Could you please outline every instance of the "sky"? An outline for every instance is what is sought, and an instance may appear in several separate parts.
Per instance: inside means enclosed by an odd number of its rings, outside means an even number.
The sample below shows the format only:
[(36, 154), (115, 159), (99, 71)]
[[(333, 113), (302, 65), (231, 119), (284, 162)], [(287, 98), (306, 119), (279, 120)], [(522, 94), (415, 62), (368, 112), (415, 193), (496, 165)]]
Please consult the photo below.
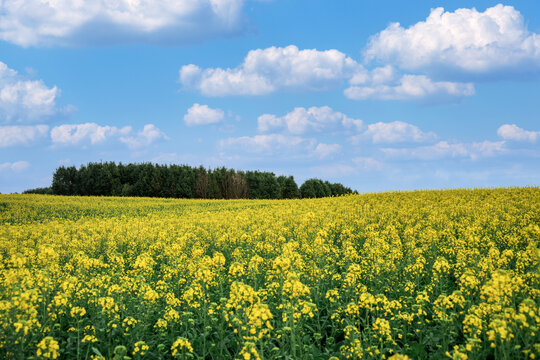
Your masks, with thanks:
[(89, 162), (158, 163), (268, 171), (293, 176), (298, 184), (313, 177), (341, 183), (362, 192), (440, 188), (522, 186), (540, 185), (540, 2), (526, 0), (507, 2), (480, 1), (266, 0), (88, 0), (77, 1), (6, 0), (0, 2), (0, 193), (50, 186), (55, 169), (61, 166), (79, 166)]

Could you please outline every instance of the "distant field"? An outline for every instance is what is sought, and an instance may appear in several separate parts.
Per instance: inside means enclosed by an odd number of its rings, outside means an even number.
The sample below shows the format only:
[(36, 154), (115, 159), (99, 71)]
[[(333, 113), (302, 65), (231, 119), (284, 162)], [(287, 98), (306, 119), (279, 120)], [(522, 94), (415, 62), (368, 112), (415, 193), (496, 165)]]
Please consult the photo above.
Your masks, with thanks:
[(538, 265), (540, 236), (540, 188), (522, 188), (401, 192), (358, 195), (308, 200), (188, 200), (132, 198), (64, 197), (32, 195), (0, 195), (0, 359), (7, 359), (161, 359), (407, 359), (532, 359), (540, 357), (540, 274)]

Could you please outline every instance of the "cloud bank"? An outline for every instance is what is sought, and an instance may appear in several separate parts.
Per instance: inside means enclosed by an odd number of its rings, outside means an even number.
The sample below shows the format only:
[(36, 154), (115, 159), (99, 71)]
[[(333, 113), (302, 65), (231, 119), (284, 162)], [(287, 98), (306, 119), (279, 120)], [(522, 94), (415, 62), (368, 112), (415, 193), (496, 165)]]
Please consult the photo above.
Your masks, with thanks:
[(272, 47), (264, 49), (251, 50), (244, 59), (243, 63), (237, 67), (232, 69), (212, 68), (203, 69), (193, 64), (183, 66), (179, 72), (180, 81), (185, 88), (199, 90), (204, 96), (215, 96), (248, 95), (253, 96), (269, 94), (281, 90), (321, 91), (340, 86), (344, 80), (352, 76), (362, 66), (343, 53), (334, 49), (323, 51), (313, 49), (299, 50), (294, 44), (286, 47)]
[(55, 145), (71, 146), (80, 145), (97, 145), (105, 142), (111, 139), (115, 139), (125, 144), (130, 148), (134, 149), (148, 146), (159, 140), (165, 140), (169, 138), (153, 124), (146, 124), (143, 129), (134, 134), (131, 126), (127, 126), (120, 128), (113, 126), (102, 126), (95, 123), (85, 123), (83, 124), (66, 124), (54, 127), (50, 132), (52, 143)]
[(45, 125), (37, 125), (35, 126), (0, 126), (0, 148), (7, 147), (24, 144), (28, 144), (39, 138), (46, 137), (48, 134), (49, 126)]
[(186, 114), (183, 118), (186, 125), (190, 126), (203, 125), (214, 124), (223, 121), (225, 117), (224, 111), (220, 109), (213, 109), (206, 105), (201, 105), (196, 102), (193, 106), (188, 109)]
[(46, 86), (42, 80), (28, 80), (23, 77), (16, 71), (10, 68), (4, 63), (0, 61), (0, 123), (21, 122), (34, 121), (41, 118), (53, 115), (59, 111), (56, 105), (56, 100), (59, 95), (59, 90), (56, 86), (52, 87)]
[(23, 2), (16, 0), (0, 1), (0, 39), (22, 46), (77, 46), (125, 43), (178, 44), (193, 42), (215, 37), (221, 37), (238, 33), (243, 27), (245, 22), (242, 13), (244, 0), (141, 0), (135, 1), (125, 0), (111, 1), (105, 0), (81, 1), (63, 0), (51, 1), (29, 0)]
[(321, 107), (311, 107), (307, 109), (303, 107), (297, 107), (292, 111), (281, 117), (271, 114), (264, 114), (258, 117), (258, 131), (265, 132), (281, 130), (285, 130), (292, 134), (302, 134), (310, 131), (317, 132), (330, 129), (334, 126), (340, 124), (346, 127), (354, 127), (356, 130), (362, 128), (362, 120), (350, 118), (340, 112), (335, 111), (326, 105)]
[(540, 131), (531, 131), (525, 130), (521, 128), (514, 124), (508, 125), (510, 124), (504, 124), (497, 130), (497, 134), (502, 138), (506, 140), (522, 141), (526, 141), (534, 143), (540, 136)]
[(480, 12), (475, 9), (460, 8), (453, 12), (446, 12), (441, 7), (433, 9), (425, 21), (421, 21), (407, 28), (402, 27), (399, 23), (393, 23), (385, 29), (372, 37), (365, 51), (366, 60), (375, 60), (387, 64), (393, 64), (407, 71), (426, 71), (430, 73), (438, 73), (442, 71), (458, 72), (468, 74), (501, 74), (506, 71), (517, 72), (538, 72), (540, 68), (540, 34), (529, 32), (522, 16), (514, 7), (500, 4)]

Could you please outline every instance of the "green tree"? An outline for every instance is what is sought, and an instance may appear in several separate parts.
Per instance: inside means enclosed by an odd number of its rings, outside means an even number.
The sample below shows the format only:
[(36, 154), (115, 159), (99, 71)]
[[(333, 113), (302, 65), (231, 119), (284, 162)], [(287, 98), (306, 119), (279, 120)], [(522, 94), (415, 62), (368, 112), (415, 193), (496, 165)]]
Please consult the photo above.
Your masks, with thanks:
[(292, 199), (300, 197), (300, 192), (298, 187), (292, 175), (287, 177), (282, 175), (277, 178), (280, 187), (281, 197), (283, 199)]

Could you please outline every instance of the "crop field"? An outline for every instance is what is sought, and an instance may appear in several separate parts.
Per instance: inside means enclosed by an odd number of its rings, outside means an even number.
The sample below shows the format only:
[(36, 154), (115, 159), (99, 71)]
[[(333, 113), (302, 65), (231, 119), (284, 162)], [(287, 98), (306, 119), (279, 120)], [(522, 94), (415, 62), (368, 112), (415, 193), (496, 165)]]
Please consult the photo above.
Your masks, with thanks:
[(62, 197), (35, 195), (0, 195), (0, 359), (11, 359), (408, 359), (534, 359), (540, 357), (540, 276), (538, 264), (540, 236), (540, 188), (521, 188), (398, 192), (303, 200), (193, 200), (130, 198)]

